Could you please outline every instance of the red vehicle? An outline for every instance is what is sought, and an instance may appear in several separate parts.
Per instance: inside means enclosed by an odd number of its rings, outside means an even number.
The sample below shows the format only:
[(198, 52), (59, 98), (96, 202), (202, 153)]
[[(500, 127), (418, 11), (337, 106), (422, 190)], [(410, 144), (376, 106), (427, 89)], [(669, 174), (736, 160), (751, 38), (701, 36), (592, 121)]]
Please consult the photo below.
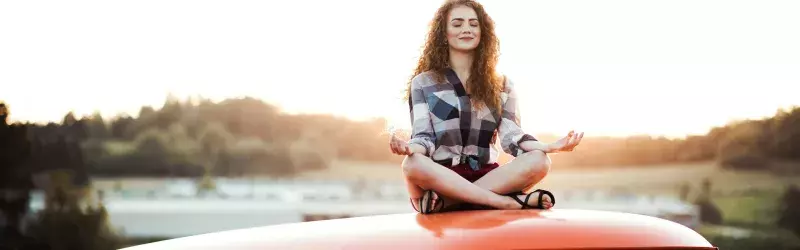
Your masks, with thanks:
[(402, 214), (369, 216), (277, 225), (220, 232), (180, 238), (136, 246), (126, 249), (135, 250), (158, 249), (349, 249), (357, 250), (366, 249), (390, 250), (395, 249), (465, 249), (495, 250), (512, 249), (525, 250), (548, 249), (620, 249), (634, 250), (657, 249), (683, 249), (708, 250), (717, 249), (698, 233), (680, 224), (658, 218), (628, 213), (564, 209), (546, 210), (485, 210), (452, 212), (436, 214)]

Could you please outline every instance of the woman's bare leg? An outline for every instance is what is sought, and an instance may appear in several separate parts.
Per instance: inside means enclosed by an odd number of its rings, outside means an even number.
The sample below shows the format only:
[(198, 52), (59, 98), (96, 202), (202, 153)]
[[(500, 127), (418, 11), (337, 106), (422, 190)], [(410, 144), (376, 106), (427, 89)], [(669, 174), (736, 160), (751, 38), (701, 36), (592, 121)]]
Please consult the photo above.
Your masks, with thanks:
[(491, 171), (473, 183), (476, 185), (498, 194), (505, 194), (518, 191), (524, 191), (531, 188), (545, 178), (549, 172), (551, 164), (550, 158), (544, 153), (540, 151), (530, 151), (519, 156), (506, 164)]
[[(482, 188), (487, 189), (497, 194), (506, 194), (519, 191), (527, 191), (543, 180), (549, 172), (551, 164), (550, 158), (544, 153), (540, 151), (533, 151), (522, 154), (511, 161), (491, 171), (473, 183)], [(452, 197), (443, 197), (447, 206), (458, 204), (464, 202)], [(552, 205), (549, 197), (545, 196), (544, 199), (545, 207)], [(529, 205), (537, 206), (538, 200), (528, 200)], [(519, 196), (522, 201), (525, 197)], [(522, 207), (517, 202), (516, 205)]]
[[(525, 189), (541, 181), (549, 170), (550, 162), (544, 153), (537, 151), (532, 151), (519, 156), (507, 164), (492, 171), (474, 183), (469, 182), (451, 170), (433, 162), (430, 158), (416, 154), (405, 158), (403, 168), (410, 196), (414, 200), (418, 200), (422, 195), (424, 189), (432, 189), (442, 196), (448, 206), (464, 201), (475, 204), (485, 205), (501, 209), (512, 209), (521, 207), (512, 198), (499, 195)], [(416, 201), (411, 201), (415, 207), (419, 207)]]
[[(485, 205), (498, 208), (504, 208), (509, 209), (511, 205), (507, 199), (488, 190), (475, 185), (453, 171), (436, 163), (428, 157), (418, 154), (414, 154), (405, 158), (403, 162), (403, 171), (407, 182), (424, 190), (433, 190), (440, 195), (471, 203)], [(420, 196), (411, 198), (419, 198)], [(413, 190), (413, 187), (408, 188)]]
[(422, 199), (424, 192), (422, 188), (411, 182), (408, 178), (409, 177), (405, 177), (404, 180), (405, 180), (409, 196), (411, 198), (411, 202), (414, 209), (420, 212), (421, 207), (419, 203), (421, 197)]

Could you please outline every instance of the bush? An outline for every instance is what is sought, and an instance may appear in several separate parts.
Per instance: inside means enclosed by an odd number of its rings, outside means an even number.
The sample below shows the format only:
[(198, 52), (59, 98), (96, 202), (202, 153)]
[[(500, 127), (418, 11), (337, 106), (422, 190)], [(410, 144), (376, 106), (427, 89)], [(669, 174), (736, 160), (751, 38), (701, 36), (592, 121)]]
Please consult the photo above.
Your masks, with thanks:
[(703, 182), (701, 188), (701, 193), (694, 203), (700, 208), (700, 218), (702, 222), (712, 224), (721, 224), (723, 220), (721, 211), (717, 205), (711, 200), (712, 186), (710, 179), (706, 178)]
[(717, 225), (721, 224), (723, 221), (722, 214), (718, 206), (709, 199), (700, 199), (694, 203), (699, 207), (700, 211), (700, 218), (702, 222)]
[(726, 156), (720, 158), (719, 165), (724, 168), (738, 170), (761, 170), (766, 169), (766, 166), (769, 165), (769, 161), (764, 157), (760, 155), (756, 154), (745, 154), (741, 155)]
[(110, 229), (108, 222), (108, 214), (103, 206), (96, 208), (89, 208), (83, 211), (79, 210), (44, 210), (36, 215), (35, 219), (29, 223), (28, 234), (39, 243), (48, 245), (51, 250), (71, 249), (102, 250), (110, 250), (120, 248), (123, 242), (123, 238), (117, 235), (114, 231)]
[(788, 187), (781, 200), (780, 210), (779, 214), (778, 225), (781, 227), (791, 231), (796, 235), (800, 236), (800, 189), (795, 185), (793, 185)]
[(696, 230), (714, 246), (726, 250), (758, 250), (765, 249), (774, 250), (800, 250), (800, 239), (789, 232), (776, 228), (768, 226), (756, 226), (756, 227), (744, 225), (736, 226), (735, 228), (748, 233), (738, 235), (731, 233), (731, 228), (728, 226), (713, 226), (705, 225)]
[(728, 237), (715, 235), (705, 236), (711, 244), (720, 249), (731, 250), (758, 250), (762, 249), (777, 250), (800, 250), (800, 245), (775, 237), (762, 237), (740, 238)]
[(118, 249), (121, 245), (123, 239), (110, 228), (107, 212), (102, 204), (92, 204), (88, 187), (72, 185), (72, 173), (68, 171), (55, 171), (48, 173), (50, 182), (44, 187), (45, 195), (45, 208), (39, 212), (29, 221), (26, 233), (38, 243), (49, 246), (49, 249), (56, 250), (80, 249), (95, 250)]

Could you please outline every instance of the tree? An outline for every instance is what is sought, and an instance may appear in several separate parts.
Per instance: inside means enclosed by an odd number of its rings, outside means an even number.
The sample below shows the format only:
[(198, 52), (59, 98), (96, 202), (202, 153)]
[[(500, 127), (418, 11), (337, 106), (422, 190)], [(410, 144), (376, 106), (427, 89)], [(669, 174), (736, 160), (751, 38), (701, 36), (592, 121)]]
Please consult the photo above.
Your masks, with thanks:
[(201, 193), (214, 190), (216, 186), (211, 177), (215, 168), (216, 168), (223, 153), (229, 148), (229, 144), (233, 141), (232, 135), (219, 123), (212, 123), (207, 126), (201, 135), (200, 140), (201, 154), (196, 156), (198, 160), (202, 161), (201, 165), (204, 167), (203, 176), (200, 182), (199, 189)]
[[(22, 218), (28, 211), (28, 203), (30, 199), (30, 191), (32, 187), (31, 172), (28, 164), (30, 157), (30, 144), (27, 137), (28, 127), (24, 125), (16, 124), (8, 125), (7, 119), (10, 112), (5, 103), (0, 102), (0, 191), (10, 194), (10, 199), (0, 199), (0, 210), (4, 211), (6, 222), (6, 228), (3, 230), (13, 236), (20, 236), (20, 223)], [(18, 237), (13, 237), (9, 240), (18, 240)]]
[(782, 198), (781, 197), (780, 212), (778, 221), (778, 225), (783, 228), (788, 229), (800, 237), (800, 188), (796, 185), (790, 185), (786, 190)]
[(700, 195), (696, 199), (694, 204), (698, 206), (700, 210), (700, 220), (703, 222), (713, 224), (718, 224), (722, 223), (722, 214), (720, 210), (716, 204), (714, 204), (711, 198), (712, 189), (712, 185), (710, 180), (706, 178), (703, 181)]
[(107, 125), (102, 115), (98, 112), (94, 112), (91, 117), (85, 117), (82, 119), (85, 123), (87, 127), (89, 135), (94, 138), (105, 139), (110, 138), (111, 134)]
[(51, 184), (46, 190), (46, 196), (53, 198), (45, 210), (39, 213), (30, 223), (28, 231), (33, 238), (55, 250), (62, 249), (66, 250), (73, 249), (104, 250), (117, 249), (121, 247), (122, 239), (109, 225), (108, 214), (102, 203), (82, 205), (87, 199), (89, 194), (87, 186), (74, 186), (73, 179), (70, 171), (53, 171), (49, 173)]

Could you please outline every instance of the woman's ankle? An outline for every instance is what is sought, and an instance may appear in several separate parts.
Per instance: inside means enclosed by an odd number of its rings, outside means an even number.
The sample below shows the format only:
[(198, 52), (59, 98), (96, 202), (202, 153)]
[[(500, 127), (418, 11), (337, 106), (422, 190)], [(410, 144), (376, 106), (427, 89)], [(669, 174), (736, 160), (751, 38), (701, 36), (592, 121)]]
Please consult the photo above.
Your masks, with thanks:
[(496, 200), (491, 206), (492, 206), (496, 208), (506, 210), (511, 210), (516, 209), (521, 206), (512, 198), (507, 196), (497, 195)]

